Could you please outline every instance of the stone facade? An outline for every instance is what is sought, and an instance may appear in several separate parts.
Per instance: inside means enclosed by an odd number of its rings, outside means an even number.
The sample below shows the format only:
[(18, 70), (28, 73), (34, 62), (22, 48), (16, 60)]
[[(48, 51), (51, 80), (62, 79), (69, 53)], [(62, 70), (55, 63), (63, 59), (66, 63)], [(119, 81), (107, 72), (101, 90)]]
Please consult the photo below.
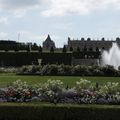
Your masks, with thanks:
[[(65, 45), (68, 50), (68, 51), (72, 48), (73, 51), (76, 51), (78, 49), (81, 51), (97, 51), (108, 50), (112, 47), (112, 43), (115, 42), (117, 42), (118, 46), (120, 46), (120, 38), (116, 38), (116, 40), (105, 40), (105, 38), (104, 38), (97, 40), (89, 38), (86, 39), (82, 38), (80, 40), (76, 40), (72, 39), (69, 37), (68, 38), (68, 43), (69, 44)], [(43, 49), (50, 49), (51, 47), (55, 48), (55, 44), (53, 40), (52, 41), (49, 34), (48, 36), (44, 42), (43, 43)], [(56, 48), (56, 50), (58, 49), (60, 48)]]
[[(120, 45), (120, 38), (116, 38), (116, 40), (106, 40), (103, 38), (99, 40), (97, 40), (89, 38), (86, 39), (82, 38), (80, 40), (76, 40), (69, 38), (68, 39), (68, 44), (64, 46), (67, 48), (67, 52), (70, 51), (71, 51), (72, 57), (71, 62), (72, 60), (71, 64), (74, 65), (84, 65), (88, 66), (95, 65), (100, 65), (101, 58), (101, 54), (103, 50), (108, 50), (112, 47), (112, 43), (116, 42), (118, 45), (119, 47)], [(47, 39), (43, 43), (43, 49), (50, 49), (51, 47), (55, 48), (55, 44), (51, 39), (49, 35), (48, 35)], [(62, 52), (62, 49), (58, 48), (55, 49), (56, 51), (61, 50)]]
[(85, 51), (83, 50), (90, 51), (95, 51), (100, 50), (100, 51), (104, 50), (108, 50), (112, 47), (112, 43), (115, 42), (117, 42), (120, 47), (120, 38), (116, 38), (116, 40), (106, 40), (103, 38), (100, 40), (93, 40), (95, 39), (92, 40), (89, 38), (88, 37), (86, 41), (84, 38), (81, 38), (81, 40), (71, 40), (69, 37), (68, 39), (68, 43), (67, 47), (69, 50), (72, 46), (73, 51), (76, 51), (79, 47), (80, 51)]
[(99, 59), (93, 59), (89, 58), (91, 59), (72, 59), (72, 65), (84, 65), (88, 66), (99, 65), (100, 63)]
[(49, 34), (47, 38), (43, 43), (43, 49), (51, 49), (51, 47), (55, 48), (55, 44), (53, 40), (52, 41)]

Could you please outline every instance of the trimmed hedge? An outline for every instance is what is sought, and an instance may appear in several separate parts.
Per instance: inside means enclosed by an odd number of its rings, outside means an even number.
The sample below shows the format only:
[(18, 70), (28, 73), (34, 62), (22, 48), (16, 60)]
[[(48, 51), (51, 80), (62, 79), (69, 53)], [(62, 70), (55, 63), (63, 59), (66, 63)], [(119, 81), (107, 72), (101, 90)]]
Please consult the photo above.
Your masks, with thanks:
[(37, 66), (38, 62), (38, 59), (42, 59), (42, 65), (51, 64), (66, 64), (70, 65), (71, 63), (72, 58), (72, 54), (70, 53), (48, 53), (32, 52), (0, 52), (0, 66), (16, 66), (16, 67), (24, 65), (32, 65), (33, 61)]
[(82, 59), (85, 58), (85, 55), (90, 56), (88, 57), (93, 56), (94, 56), (93, 59), (99, 58), (100, 52), (78, 52), (68, 53), (64, 52), (60, 53), (54, 52), (30, 52), (29, 49), (25, 52), (26, 51), (22, 52), (18, 52), (16, 48), (16, 52), (7, 52), (7, 49), (6, 52), (0, 52), (0, 66), (17, 66), (15, 67), (25, 65), (31, 65), (34, 61), (37, 65), (38, 63), (38, 59), (42, 59), (42, 65), (51, 64), (60, 64), (71, 65), (72, 61), (72, 58), (78, 59)]
[(30, 66), (25, 66), (21, 67), (21, 70), (20, 68), (17, 74), (20, 75), (43, 75), (48, 76), (46, 75), (59, 76), (113, 76), (117, 77), (120, 76), (120, 72), (119, 68), (117, 71), (113, 66), (109, 65), (108, 65), (101, 67), (103, 66), (90, 66), (78, 65), (74, 66), (72, 65), (68, 65), (60, 64), (62, 65), (54, 64), (47, 64), (49, 65), (35, 66), (36, 65)]
[(0, 106), (0, 120), (119, 120), (120, 118), (120, 106), (112, 106), (94, 105), (61, 105), (43, 104), (31, 103), (33, 104), (17, 103), (11, 103), (3, 104), (3, 102)]
[(70, 65), (72, 60), (72, 53), (41, 53), (42, 63), (43, 65), (50, 64), (61, 64)]

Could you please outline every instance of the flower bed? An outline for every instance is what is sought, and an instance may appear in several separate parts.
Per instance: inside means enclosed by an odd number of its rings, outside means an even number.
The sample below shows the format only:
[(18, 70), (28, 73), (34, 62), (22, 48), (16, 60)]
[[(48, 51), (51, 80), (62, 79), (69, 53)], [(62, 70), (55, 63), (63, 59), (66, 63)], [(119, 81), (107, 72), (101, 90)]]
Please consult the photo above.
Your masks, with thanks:
[(63, 86), (63, 82), (62, 82), (59, 80), (48, 80), (46, 83), (42, 84), (39, 83), (34, 85), (30, 85), (25, 82), (23, 82), (20, 80), (18, 80), (16, 81), (4, 88), (0, 89), (0, 101), (3, 102), (33, 102), (37, 101), (46, 102), (50, 102), (55, 104), (58, 103), (64, 103), (83, 104), (120, 104), (120, 92), (119, 83), (109, 82), (107, 84), (101, 85), (97, 83), (90, 83), (92, 82), (84, 79), (79, 79), (81, 80), (77, 81), (75, 86), (71, 88), (70, 89), (67, 85), (65, 89)]

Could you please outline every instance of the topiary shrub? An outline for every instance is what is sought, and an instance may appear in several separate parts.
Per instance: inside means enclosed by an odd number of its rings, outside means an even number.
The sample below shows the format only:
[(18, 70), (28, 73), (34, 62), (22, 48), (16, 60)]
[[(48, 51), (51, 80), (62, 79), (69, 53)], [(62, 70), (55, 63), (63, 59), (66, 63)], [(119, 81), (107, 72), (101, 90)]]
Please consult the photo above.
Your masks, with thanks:
[(48, 70), (48, 74), (51, 75), (57, 75), (58, 73), (58, 66), (53, 64), (54, 65), (50, 65)]
[(88, 71), (86, 66), (77, 65), (73, 67), (72, 71), (73, 75), (79, 75), (83, 76), (88, 74)]

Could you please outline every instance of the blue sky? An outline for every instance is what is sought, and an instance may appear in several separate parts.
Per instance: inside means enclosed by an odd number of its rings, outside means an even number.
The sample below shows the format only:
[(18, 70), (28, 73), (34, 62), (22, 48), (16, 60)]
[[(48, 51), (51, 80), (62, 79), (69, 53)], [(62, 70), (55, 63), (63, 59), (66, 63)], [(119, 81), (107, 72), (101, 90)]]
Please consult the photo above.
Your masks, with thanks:
[(104, 37), (107, 39), (115, 39), (116, 37), (120, 37), (120, 0), (0, 0), (0, 39), (13, 40), (19, 41), (18, 40), (18, 34), (20, 34), (19, 42), (35, 42), (38, 44), (42, 45), (42, 43), (46, 38), (49, 33), (51, 37), (55, 42), (57, 47), (61, 47), (68, 42), (67, 41), (68, 36), (75, 39), (79, 39), (82, 37), (86, 37), (84, 38), (90, 37), (94, 39), (102, 39), (100, 38)]

